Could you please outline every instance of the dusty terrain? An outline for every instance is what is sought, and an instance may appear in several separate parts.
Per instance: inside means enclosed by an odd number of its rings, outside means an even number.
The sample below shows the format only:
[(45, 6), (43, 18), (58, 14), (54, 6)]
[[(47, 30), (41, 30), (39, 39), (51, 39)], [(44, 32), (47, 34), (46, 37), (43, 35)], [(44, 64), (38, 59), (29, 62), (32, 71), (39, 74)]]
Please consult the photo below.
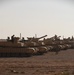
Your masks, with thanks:
[(3, 58), (5, 57), (0, 57), (0, 75), (74, 75), (74, 49), (69, 49), (65, 51), (60, 51), (56, 56), (55, 52), (49, 52), (42, 55), (27, 57), (11, 57), (7, 58), (9, 57)]

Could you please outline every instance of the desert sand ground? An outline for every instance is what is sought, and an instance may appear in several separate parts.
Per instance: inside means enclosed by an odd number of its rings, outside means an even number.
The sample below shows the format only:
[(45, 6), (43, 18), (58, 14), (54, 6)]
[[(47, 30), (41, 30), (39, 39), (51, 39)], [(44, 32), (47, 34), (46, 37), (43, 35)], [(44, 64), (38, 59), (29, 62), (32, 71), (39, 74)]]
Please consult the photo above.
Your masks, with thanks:
[(5, 57), (0, 57), (0, 75), (74, 75), (74, 49), (70, 49), (61, 51), (57, 54), (54, 52), (48, 52), (42, 55), (36, 55), (38, 56), (34, 55), (36, 56), (26, 57), (9, 57), (3, 58)]

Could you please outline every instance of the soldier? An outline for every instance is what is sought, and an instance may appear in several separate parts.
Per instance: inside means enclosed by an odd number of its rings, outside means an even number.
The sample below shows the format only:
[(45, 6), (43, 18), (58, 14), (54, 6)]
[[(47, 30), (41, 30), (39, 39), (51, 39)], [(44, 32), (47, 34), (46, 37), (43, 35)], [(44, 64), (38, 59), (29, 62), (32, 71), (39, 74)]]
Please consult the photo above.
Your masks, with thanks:
[(10, 37), (7, 37), (7, 41), (10, 41)]
[(11, 41), (14, 42), (14, 35), (11, 36)]

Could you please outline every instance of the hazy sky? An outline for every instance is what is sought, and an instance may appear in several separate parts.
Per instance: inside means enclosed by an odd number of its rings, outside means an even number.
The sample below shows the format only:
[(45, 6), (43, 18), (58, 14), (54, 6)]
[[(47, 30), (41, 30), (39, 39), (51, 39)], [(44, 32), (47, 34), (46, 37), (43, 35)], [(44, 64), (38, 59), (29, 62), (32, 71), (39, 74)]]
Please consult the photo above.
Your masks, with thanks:
[(48, 36), (49, 37), (50, 37), (56, 34), (59, 35), (64, 36), (66, 37), (71, 36), (73, 35), (74, 37), (74, 1), (72, 0), (0, 0), (0, 38), (7, 38), (5, 37), (10, 36), (14, 34), (16, 35), (14, 36), (19, 36), (21, 32), (22, 36), (26, 37), (30, 37), (35, 35), (36, 33), (38, 36), (42, 36), (47, 34)]

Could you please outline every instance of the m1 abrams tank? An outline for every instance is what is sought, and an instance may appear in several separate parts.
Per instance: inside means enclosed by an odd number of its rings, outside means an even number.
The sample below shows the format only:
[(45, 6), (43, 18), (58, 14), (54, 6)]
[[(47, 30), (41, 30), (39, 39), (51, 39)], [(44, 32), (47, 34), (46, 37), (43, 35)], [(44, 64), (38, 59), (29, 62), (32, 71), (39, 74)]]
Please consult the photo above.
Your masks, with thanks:
[(22, 40), (22, 42), (23, 42), (25, 47), (31, 47), (35, 48), (36, 54), (42, 54), (47, 52), (48, 50), (43, 41), (39, 40), (41, 39), (47, 36), (48, 35), (44, 35), (44, 36), (38, 38), (36, 37), (26, 37), (29, 39), (26, 41)]
[(45, 44), (49, 49), (49, 51), (53, 52), (57, 52), (60, 51), (59, 46), (59, 40), (60, 39), (56, 38), (56, 36), (49, 38), (43, 40)]
[(32, 47), (25, 47), (22, 42), (19, 41), (20, 38), (18, 37), (14, 37), (14, 34), (11, 38), (11, 40), (8, 36), (8, 39), (4, 40), (0, 40), (0, 56), (30, 56), (34, 54), (36, 52), (34, 48)]

